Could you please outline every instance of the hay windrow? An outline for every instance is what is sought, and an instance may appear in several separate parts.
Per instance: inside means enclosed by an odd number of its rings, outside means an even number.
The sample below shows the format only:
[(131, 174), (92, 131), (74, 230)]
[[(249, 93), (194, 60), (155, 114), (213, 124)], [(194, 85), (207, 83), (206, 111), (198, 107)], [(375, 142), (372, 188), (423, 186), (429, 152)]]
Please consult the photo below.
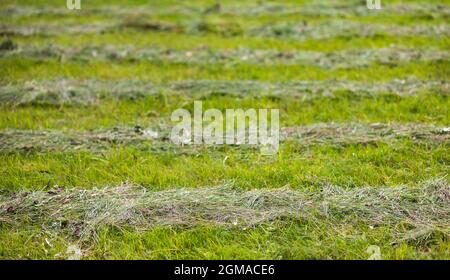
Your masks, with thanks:
[(424, 24), (411, 26), (388, 24), (361, 23), (348, 20), (330, 20), (324, 21), (314, 24), (309, 24), (305, 22), (293, 22), (261, 25), (248, 27), (235, 23), (215, 23), (204, 21), (193, 20), (182, 23), (173, 24), (156, 21), (147, 21), (138, 16), (137, 17), (113, 23), (106, 23), (75, 25), (38, 24), (30, 26), (6, 24), (0, 25), (0, 35), (7, 36), (33, 36), (37, 35), (46, 36), (56, 36), (60, 34), (79, 34), (108, 33), (132, 29), (144, 32), (161, 32), (191, 34), (197, 35), (214, 34), (226, 37), (241, 36), (267, 38), (279, 38), (303, 40), (312, 39), (329, 39), (340, 37), (369, 38), (378, 35), (401, 36), (405, 37), (407, 36), (440, 37), (450, 36), (450, 30), (448, 24), (432, 25), (428, 25)]
[(95, 131), (85, 132), (38, 131), (10, 130), (0, 132), (0, 151), (3, 153), (26, 152), (24, 153), (35, 152), (52, 152), (73, 151), (86, 150), (94, 152), (100, 152), (115, 146), (132, 146), (151, 149), (152, 144), (158, 139), (163, 142), (167, 137), (164, 132), (160, 132), (150, 129), (146, 129), (136, 126), (136, 127), (104, 129), (100, 129)]
[(369, 24), (340, 20), (332, 20), (313, 25), (303, 23), (286, 23), (274, 24), (256, 27), (248, 31), (248, 36), (275, 38), (288, 38), (304, 40), (307, 39), (329, 39), (338, 37), (369, 38), (379, 35), (400, 36), (417, 36), (432, 37), (449, 36), (448, 26), (446, 24), (429, 26), (423, 25), (408, 26), (400, 25)]
[(47, 106), (86, 106), (97, 105), (103, 100), (136, 100), (150, 96), (161, 95), (176, 95), (196, 99), (220, 95), (227, 95), (239, 98), (251, 97), (256, 98), (266, 97), (293, 98), (299, 98), (305, 100), (324, 97), (331, 98), (338, 97), (340, 93), (352, 94), (358, 97), (370, 98), (375, 96), (392, 95), (403, 97), (413, 96), (425, 91), (437, 94), (450, 95), (449, 83), (445, 81), (425, 81), (412, 78), (404, 80), (394, 80), (382, 83), (366, 83), (362, 82), (326, 80), (322, 81), (296, 81), (285, 83), (270, 83), (258, 81), (231, 81), (209, 80), (183, 81), (161, 84), (154, 84), (150, 82), (134, 80), (118, 81), (112, 83), (100, 80), (67, 80), (63, 79), (55, 80), (31, 81), (20, 84), (7, 84), (0, 87), (0, 106), (34, 106), (38, 105)]
[(442, 143), (449, 144), (450, 136), (450, 128), (446, 127), (439, 128), (435, 126), (422, 124), (385, 124), (381, 123), (363, 124), (354, 123), (346, 124), (341, 124), (329, 123), (327, 124), (319, 124), (295, 127), (282, 128), (281, 135), (283, 140), (287, 140), (294, 139), (303, 145), (314, 144), (335, 144), (339, 145), (360, 144), (365, 144), (379, 142), (387, 142), (404, 139), (409, 139), (413, 141), (427, 141), (435, 143)]
[(0, 104), (4, 106), (25, 106), (29, 105), (50, 106), (87, 106), (98, 105), (100, 101), (106, 99), (129, 100), (134, 100), (159, 93), (166, 90), (166, 87), (158, 87), (149, 82), (141, 81), (120, 81), (113, 83), (106, 81), (88, 80), (84, 81), (70, 80), (63, 80), (29, 81), (22, 84), (9, 84), (0, 86)]
[(393, 240), (415, 239), (438, 232), (448, 237), (450, 233), (450, 185), (444, 180), (427, 181), (418, 187), (365, 187), (351, 190), (329, 185), (322, 186), (322, 191), (307, 192), (294, 190), (290, 188), (242, 190), (231, 185), (190, 189), (176, 189), (164, 191), (151, 191), (145, 188), (126, 184), (116, 187), (108, 187), (88, 190), (55, 188), (48, 191), (22, 192), (0, 196), (0, 223), (6, 225), (41, 225), (46, 230), (54, 233), (65, 232), (83, 240), (94, 237), (96, 230), (103, 226), (124, 227), (131, 227), (137, 230), (146, 230), (159, 226), (178, 226), (189, 227), (205, 224), (220, 226), (245, 228), (282, 219), (294, 219), (327, 225), (331, 231), (334, 226), (341, 224), (362, 224), (373, 227), (380, 226), (391, 227)]
[[(0, 131), (0, 153), (6, 154), (17, 153), (43, 153), (56, 152), (87, 151), (98, 153), (114, 147), (132, 146), (138, 149), (145, 150), (156, 153), (161, 152), (189, 152), (196, 153), (199, 146), (180, 146), (173, 144), (170, 140), (170, 127), (161, 123), (160, 127), (144, 128), (139, 126), (133, 127), (118, 127), (110, 129), (103, 129), (82, 132), (78, 131), (49, 131), (42, 130), (38, 131), (24, 130), (6, 130)], [(379, 123), (367, 124), (354, 123), (350, 124), (327, 123), (294, 127), (285, 127), (280, 130), (280, 142), (293, 142), (297, 145), (305, 146), (322, 145), (347, 146), (363, 144), (390, 143), (407, 139), (419, 143), (426, 143), (434, 145), (450, 145), (450, 128), (419, 124), (383, 124)], [(234, 148), (246, 149), (251, 147), (244, 145)], [(208, 148), (219, 148), (212, 146), (204, 146)]]
[(71, 61), (88, 62), (93, 60), (116, 61), (143, 61), (198, 64), (213, 64), (238, 65), (242, 64), (259, 65), (304, 65), (315, 66), (327, 69), (345, 69), (367, 67), (374, 63), (384, 64), (392, 66), (404, 63), (423, 61), (433, 61), (450, 60), (450, 55), (448, 51), (428, 49), (409, 49), (394, 47), (379, 49), (368, 49), (332, 52), (294, 51), (286, 52), (275, 50), (257, 50), (244, 48), (225, 50), (215, 50), (204, 47), (188, 50), (180, 50), (157, 48), (150, 48), (138, 49), (131, 47), (105, 46), (85, 46), (81, 48), (61, 48), (57, 46), (48, 45), (43, 47), (20, 46), (14, 50), (0, 52), (0, 57), (24, 57), (42, 60), (55, 59), (62, 61), (73, 60)]
[[(203, 14), (214, 14), (226, 16), (245, 16), (250, 17), (269, 16), (284, 16), (291, 15), (339, 17), (352, 15), (357, 16), (367, 16), (373, 14), (365, 5), (361, 5), (361, 1), (311, 1), (300, 7), (295, 5), (267, 3), (261, 3), (257, 5), (226, 5), (212, 6), (208, 8), (203, 8), (192, 6), (152, 7), (151, 9), (145, 6), (137, 7), (120, 7), (115, 6), (101, 7), (92, 7), (84, 9), (84, 14), (89, 15), (97, 15), (109, 17), (127, 17), (167, 15), (190, 16), (190, 17), (199, 16)], [(426, 4), (403, 3), (400, 5), (390, 5), (390, 3), (385, 3), (384, 8), (376, 13), (385, 16), (411, 16), (434, 19), (448, 17), (450, 14), (450, 9), (446, 6), (432, 3)], [(0, 15), (6, 15), (12, 17), (36, 16), (45, 15), (66, 16), (72, 14), (67, 8), (50, 7), (12, 6), (0, 10)]]
[(99, 24), (69, 25), (42, 25), (38, 24), (34, 25), (12, 25), (2, 24), (0, 27), (0, 36), (33, 36), (37, 35), (48, 36), (55, 36), (63, 33), (70, 34), (82, 34), (97, 33), (106, 32), (113, 29), (115, 27), (112, 25)]

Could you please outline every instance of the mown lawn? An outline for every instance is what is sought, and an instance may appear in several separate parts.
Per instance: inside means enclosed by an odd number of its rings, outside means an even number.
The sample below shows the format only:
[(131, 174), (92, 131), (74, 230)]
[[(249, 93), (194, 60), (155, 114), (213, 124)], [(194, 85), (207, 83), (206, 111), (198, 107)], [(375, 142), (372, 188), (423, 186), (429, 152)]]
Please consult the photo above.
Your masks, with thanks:
[[(382, 259), (450, 259), (450, 141), (449, 84), (450, 70), (449, 1), (383, 1), (383, 11), (366, 10), (365, 1), (245, 1), (169, 1), (165, 0), (113, 1), (82, 1), (82, 10), (67, 10), (64, 1), (4, 0), (0, 7), (0, 259), (66, 259), (74, 256), (68, 248), (79, 248), (82, 252), (76, 256), (87, 259), (368, 259), (372, 254), (366, 250), (372, 245), (379, 246)], [(179, 107), (193, 111), (194, 100), (202, 100), (204, 109), (251, 108), (276, 108), (280, 110), (280, 124), (284, 133), (276, 156), (262, 156), (258, 148), (245, 146), (175, 146), (166, 139), (172, 125), (170, 114)], [(146, 131), (158, 131), (158, 137), (145, 138)]]

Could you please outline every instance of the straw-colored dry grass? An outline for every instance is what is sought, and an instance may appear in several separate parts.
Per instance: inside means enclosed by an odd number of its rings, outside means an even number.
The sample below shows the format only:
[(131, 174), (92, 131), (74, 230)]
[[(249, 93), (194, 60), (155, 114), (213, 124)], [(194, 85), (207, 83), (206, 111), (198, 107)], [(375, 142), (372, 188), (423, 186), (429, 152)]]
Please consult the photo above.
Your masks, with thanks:
[(144, 81), (134, 80), (118, 81), (114, 83), (100, 80), (63, 80), (30, 81), (25, 83), (9, 84), (0, 87), (0, 106), (6, 107), (43, 106), (57, 107), (68, 106), (86, 106), (101, 105), (101, 101), (110, 100), (142, 100), (146, 97), (159, 95), (182, 96), (186, 98), (199, 99), (212, 98), (216, 96), (231, 96), (237, 98), (253, 97), (258, 98), (268, 97), (275, 98), (300, 98), (304, 100), (310, 100), (316, 98), (337, 98), (340, 94), (345, 93), (353, 95), (357, 98), (373, 98), (379, 96), (396, 96), (403, 97), (416, 96), (424, 92), (430, 92), (446, 96), (450, 95), (450, 86), (443, 81), (430, 81), (414, 79), (396, 80), (380, 83), (375, 83), (344, 81), (320, 81), (316, 80), (281, 83), (272, 83), (256, 81), (233, 81), (205, 80), (183, 81), (161, 84), (154, 84)]
[(44, 231), (64, 232), (83, 240), (96, 236), (96, 230), (103, 226), (144, 230), (160, 226), (179, 226), (192, 227), (206, 224), (220, 226), (245, 228), (282, 219), (296, 219), (321, 224), (327, 224), (331, 232), (337, 224), (355, 224), (362, 223), (370, 227), (383, 226), (392, 226), (395, 241), (425, 238), (431, 234), (440, 233), (449, 238), (450, 232), (450, 185), (444, 180), (427, 181), (419, 187), (370, 187), (348, 190), (326, 184), (320, 192), (300, 192), (287, 188), (244, 191), (231, 185), (216, 187), (192, 189), (179, 189), (155, 192), (144, 188), (125, 184), (117, 187), (87, 190), (68, 190), (57, 188), (47, 191), (22, 192), (1, 196), (0, 205), (1, 223), (14, 226), (41, 225)]

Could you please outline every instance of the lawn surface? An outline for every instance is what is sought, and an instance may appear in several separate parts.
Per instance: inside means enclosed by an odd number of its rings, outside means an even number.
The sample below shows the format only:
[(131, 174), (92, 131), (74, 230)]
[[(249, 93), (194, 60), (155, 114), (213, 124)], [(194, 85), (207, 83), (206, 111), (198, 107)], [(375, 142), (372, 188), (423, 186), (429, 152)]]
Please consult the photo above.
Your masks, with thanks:
[[(364, 1), (220, 1), (206, 1), (82, 0), (82, 10), (68, 10), (62, 0), (3, 0), (0, 5), (0, 259), (341, 259), (367, 259), (373, 256), (369, 247), (378, 246), (383, 259), (450, 259), (450, 98), (450, 1), (382, 1), (382, 11), (368, 10)], [(246, 146), (177, 146), (168, 141), (171, 125), (170, 114), (179, 107), (193, 111), (194, 100), (202, 100), (204, 109), (251, 108), (276, 108), (280, 110), (281, 141), (278, 154), (264, 157), (258, 148)]]

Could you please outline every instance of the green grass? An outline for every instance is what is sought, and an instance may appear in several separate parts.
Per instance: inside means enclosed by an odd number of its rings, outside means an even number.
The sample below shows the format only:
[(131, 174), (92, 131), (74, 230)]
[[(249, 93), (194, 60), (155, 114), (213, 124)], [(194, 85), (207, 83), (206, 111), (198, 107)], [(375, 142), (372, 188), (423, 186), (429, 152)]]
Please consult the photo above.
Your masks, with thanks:
[[(111, 228), (103, 228), (98, 234), (97, 245), (83, 252), (86, 259), (366, 259), (371, 255), (367, 253), (368, 246), (376, 244), (380, 245), (381, 257), (385, 259), (448, 259), (450, 248), (448, 242), (442, 236), (436, 236), (432, 243), (419, 244), (409, 243), (392, 246), (388, 238), (390, 229), (384, 227), (372, 229), (365, 227), (347, 227), (339, 228), (340, 235), (325, 234), (330, 230), (313, 224), (295, 221), (290, 223), (281, 225), (260, 226), (254, 229), (232, 229), (225, 230), (207, 226), (202, 226), (190, 229), (180, 228), (157, 228), (143, 233), (139, 233), (132, 230), (118, 230)], [(0, 231), (0, 238), (5, 241), (0, 244), (0, 257), (7, 259), (67, 259), (66, 247), (77, 242), (57, 236), (48, 236), (42, 233), (42, 229), (35, 228), (27, 230), (18, 230), (4, 229)], [(365, 234), (361, 235), (362, 230)]]
[[(288, 186), (296, 191), (309, 191), (318, 195), (327, 184), (339, 186), (346, 190), (357, 190), (367, 187), (421, 187), (424, 181), (440, 178), (448, 184), (450, 167), (448, 134), (442, 134), (440, 140), (423, 139), (418, 131), (407, 137), (392, 139), (387, 135), (382, 140), (338, 142), (336, 135), (319, 135), (315, 143), (306, 143), (293, 139), (282, 142), (278, 154), (270, 157), (262, 156), (258, 149), (235, 146), (174, 148), (166, 142), (141, 146), (132, 144), (123, 145), (110, 143), (102, 150), (85, 149), (30, 151), (5, 147), (5, 143), (12, 143), (2, 132), (9, 129), (66, 132), (79, 132), (117, 127), (171, 125), (170, 116), (175, 109), (185, 108), (191, 111), (198, 95), (178, 94), (163, 89), (156, 94), (132, 100), (105, 98), (90, 106), (28, 103), (15, 107), (0, 98), (0, 201), (19, 193), (44, 193), (59, 186), (68, 191), (101, 189), (128, 183), (142, 186), (150, 191), (198, 189), (230, 183), (242, 190), (270, 190)], [(26, 82), (66, 79), (77, 80), (104, 80), (114, 86), (117, 81), (138, 80), (158, 84), (189, 80), (256, 81), (273, 83), (303, 81), (355, 81), (369, 85), (410, 78), (443, 83), (440, 91), (420, 90), (414, 94), (401, 96), (393, 89), (369, 95), (356, 91), (337, 90), (329, 96), (323, 95), (306, 98), (288, 95), (225, 95), (215, 91), (200, 97), (204, 108), (279, 108), (281, 127), (292, 127), (325, 122), (342, 124), (359, 123), (366, 125), (377, 123), (406, 125), (423, 124), (444, 128), (450, 126), (449, 93), (450, 61), (445, 59), (392, 64), (372, 63), (365, 67), (345, 69), (329, 69), (305, 65), (243, 64), (198, 64), (145, 61), (102, 61), (93, 59), (86, 62), (72, 60), (42, 59), (0, 55), (0, 87), (9, 84), (22, 85)], [(315, 221), (294, 217), (263, 222), (248, 228), (228, 227), (205, 223), (190, 226), (160, 225), (142, 231), (132, 226), (101, 226), (91, 240), (81, 240), (75, 235), (65, 231), (55, 234), (52, 228), (37, 223), (41, 217), (33, 217), (9, 223), (6, 215), (0, 216), (0, 259), (67, 259), (67, 247), (74, 244), (82, 249), (82, 257), (88, 259), (366, 259), (370, 256), (366, 250), (371, 245), (379, 246), (383, 259), (450, 259), (450, 232), (431, 230), (418, 238), (404, 239), (394, 234), (408, 229), (409, 224), (401, 223), (373, 225), (367, 221), (349, 222), (342, 216), (331, 228), (325, 219)], [(217, 31), (199, 32), (167, 32), (118, 28), (112, 32), (18, 36), (2, 36), (0, 43), (9, 38), (20, 47), (39, 47), (54, 45), (63, 48), (81, 48), (94, 45), (123, 47), (189, 50), (206, 46), (214, 50), (226, 50), (244, 48), (265, 50), (334, 52), (395, 47), (414, 49), (436, 49), (447, 53), (450, 46), (449, 36), (412, 35), (332, 36), (328, 39), (265, 38), (246, 35), (230, 36)], [(147, 21), (186, 25), (198, 20), (220, 25), (235, 22), (246, 29), (273, 23), (294, 23), (305, 20), (310, 24), (318, 24), (331, 20), (339, 20), (368, 25), (383, 24), (394, 30), (400, 26), (439, 26), (448, 23), (441, 10), (433, 16), (427, 13), (411, 14), (407, 12), (397, 15), (391, 11), (358, 16), (351, 12), (353, 3), (363, 5), (362, 1), (341, 1), (349, 5), (348, 14), (328, 16), (286, 15), (229, 16), (218, 13), (200, 16), (173, 12), (145, 17)], [(68, 15), (48, 14), (27, 16), (2, 14), (1, 24), (10, 25), (35, 26), (39, 24), (64, 24), (121, 23), (124, 19), (111, 14), (95, 14), (91, 8), (112, 6), (135, 8), (144, 7), (167, 11), (174, 7), (190, 7), (200, 11), (215, 4), (213, 0), (192, 2), (135, 0), (119, 1), (90, 0), (83, 4), (88, 14), (78, 11)], [(65, 2), (58, 0), (5, 0), (0, 3), (0, 11), (10, 6), (65, 9)], [(443, 6), (449, 10), (450, 1), (407, 1), (411, 5)], [(308, 1), (271, 2), (303, 8), (312, 4)], [(224, 7), (240, 5), (238, 1), (221, 1)], [(405, 1), (388, 1), (386, 9)], [(7, 209), (0, 208), (0, 213), (12, 214)], [(256, 0), (244, 5), (258, 5)], [(411, 202), (419, 199), (411, 195)]]
[(32, 189), (40, 189), (48, 185), (57, 185), (68, 187), (89, 188), (99, 186), (116, 185), (126, 181), (158, 190), (174, 187), (198, 187), (216, 185), (232, 180), (239, 186), (246, 188), (275, 188), (289, 185), (295, 188), (313, 188), (323, 183), (329, 182), (341, 186), (355, 187), (367, 185), (385, 185), (416, 184), (425, 180), (445, 176), (448, 171), (449, 157), (446, 153), (448, 147), (444, 144), (437, 145), (419, 144), (406, 140), (393, 144), (380, 143), (369, 145), (356, 144), (347, 146), (325, 145), (316, 145), (304, 147), (291, 143), (282, 144), (279, 153), (276, 157), (265, 157), (260, 155), (259, 150), (244, 151), (227, 147), (215, 149), (201, 149), (192, 155), (186, 155), (168, 151), (164, 153), (137, 149), (130, 147), (120, 147), (101, 154), (93, 154), (86, 152), (57, 153), (28, 155), (14, 154), (2, 156), (0, 173), (3, 178), (2, 183), (5, 190)]

